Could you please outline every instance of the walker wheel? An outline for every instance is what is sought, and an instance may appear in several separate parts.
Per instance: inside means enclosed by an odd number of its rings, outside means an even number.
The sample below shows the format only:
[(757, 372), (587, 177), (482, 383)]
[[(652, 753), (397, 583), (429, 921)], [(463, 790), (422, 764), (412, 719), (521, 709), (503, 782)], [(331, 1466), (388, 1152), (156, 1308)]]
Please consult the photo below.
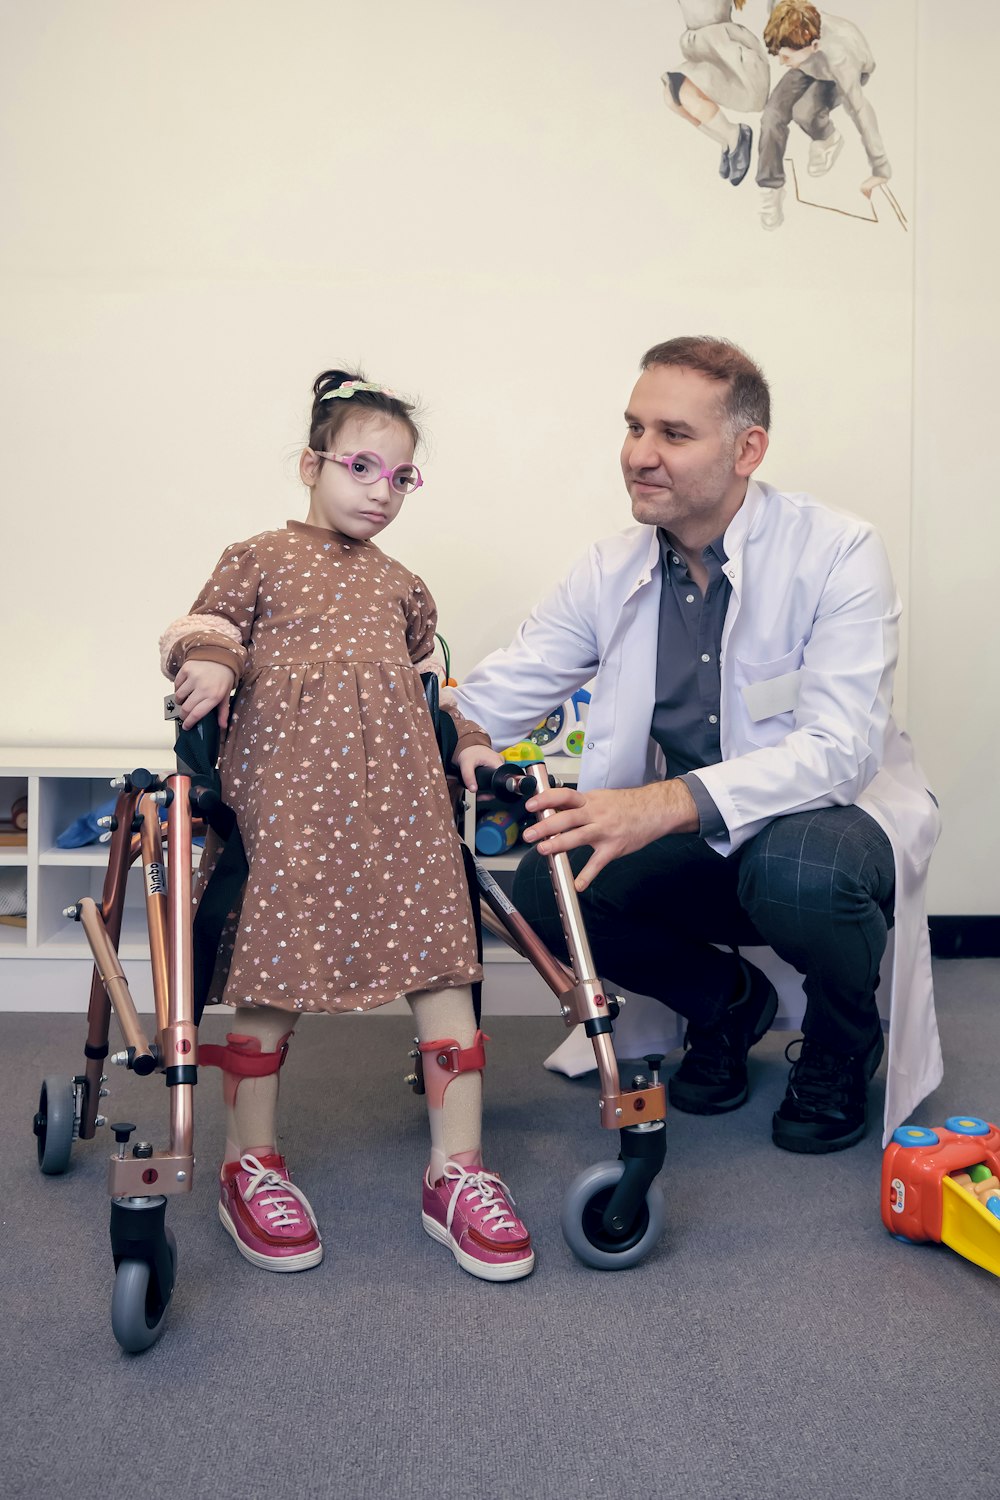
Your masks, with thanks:
[[(150, 1265), (145, 1261), (123, 1259), (118, 1265), (112, 1298), (111, 1318), (114, 1336), (125, 1353), (142, 1353), (160, 1338), (164, 1328), (172, 1289), (164, 1296)], [(168, 1228), (164, 1232), (170, 1253), (173, 1269), (176, 1276), (177, 1252), (175, 1237)]]
[(73, 1079), (63, 1075), (51, 1075), (44, 1079), (40, 1091), (38, 1109), (33, 1121), (33, 1129), (36, 1139), (39, 1170), (46, 1175), (58, 1175), (64, 1173), (69, 1166), (75, 1131), (75, 1091)]
[(624, 1171), (622, 1161), (606, 1161), (589, 1167), (572, 1182), (564, 1198), (561, 1216), (562, 1231), (571, 1250), (585, 1265), (604, 1270), (627, 1269), (637, 1264), (649, 1254), (662, 1236), (666, 1220), (665, 1205), (661, 1189), (655, 1181), (650, 1185), (634, 1224), (621, 1236), (611, 1236), (602, 1224), (603, 1213)]

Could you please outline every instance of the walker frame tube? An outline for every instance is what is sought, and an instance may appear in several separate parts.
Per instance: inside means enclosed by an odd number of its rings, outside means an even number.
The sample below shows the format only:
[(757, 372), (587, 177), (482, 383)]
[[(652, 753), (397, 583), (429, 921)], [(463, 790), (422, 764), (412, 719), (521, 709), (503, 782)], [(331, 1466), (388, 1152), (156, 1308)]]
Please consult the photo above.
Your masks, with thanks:
[[(616, 1057), (612, 1041), (612, 1012), (601, 980), (597, 977), (569, 858), (564, 852), (546, 855), (573, 972), (568, 971), (549, 951), (478, 860), (474, 860), (481, 897), (513, 939), (512, 945), (525, 954), (559, 999), (562, 1016), (569, 1027), (581, 1022), (593, 1044), (601, 1086), (600, 1111), (602, 1125), (609, 1130), (655, 1123), (666, 1119), (666, 1094), (659, 1081), (622, 1091)], [(553, 786), (543, 761), (525, 766), (523, 776), (532, 779), (540, 792)], [(553, 815), (553, 809), (542, 810), (541, 820)]]
[(147, 924), (150, 946), (151, 972), (157, 1028), (157, 1041), (161, 1041), (161, 1034), (168, 1021), (169, 985), (167, 922), (167, 886), (163, 858), (163, 846), (157, 805), (147, 796), (140, 805), (142, 824), (139, 834), (143, 870)]
[[(666, 1093), (657, 1073), (659, 1058), (649, 1057), (650, 1077), (636, 1076), (631, 1090), (622, 1090), (612, 1035), (612, 1021), (617, 1012), (617, 1002), (610, 1001), (597, 974), (567, 853), (545, 854), (572, 969), (568, 970), (550, 952), (478, 859), (473, 860), (482, 901), (500, 926), (514, 948), (528, 958), (559, 999), (561, 1012), (568, 1027), (581, 1022), (593, 1045), (600, 1082), (599, 1114), (603, 1128), (620, 1130), (622, 1173), (601, 1211), (601, 1225), (610, 1242), (625, 1241), (640, 1217), (648, 1191), (664, 1164), (666, 1148)], [(543, 760), (526, 765), (521, 773), (504, 776), (509, 796), (530, 795), (553, 786)], [(540, 820), (553, 815), (553, 808), (541, 811)]]
[[(120, 939), (127, 876), (133, 858), (131, 826), (140, 793), (124, 789), (119, 792), (111, 822), (113, 830), (102, 896), (101, 916), (109, 938), (116, 949)], [(95, 963), (88, 1007), (88, 1031), (85, 1046), (86, 1067), (83, 1104), (79, 1130), (79, 1139), (92, 1139), (95, 1134), (104, 1063), (107, 1057), (111, 1004), (98, 967)]]
[[(127, 1156), (123, 1143), (109, 1161), (109, 1192), (113, 1198), (189, 1193), (193, 1176), (193, 1090), (197, 1077), (197, 1031), (194, 1021), (191, 904), (191, 777), (177, 772), (162, 780), (141, 769), (124, 776), (112, 823), (111, 846), (101, 905), (86, 897), (76, 904), (75, 915), (83, 927), (95, 962), (88, 1013), (87, 1068), (79, 1136), (86, 1139), (95, 1135), (103, 1061), (107, 1057), (110, 1016), (113, 1009), (127, 1047), (127, 1065), (139, 1075), (162, 1071), (169, 1089), (169, 1137), (167, 1149), (136, 1156)], [(155, 1042), (149, 1044), (118, 958), (128, 870), (138, 857), (142, 860), (156, 1022)], [(158, 807), (167, 806), (167, 846), (170, 862), (165, 865)]]

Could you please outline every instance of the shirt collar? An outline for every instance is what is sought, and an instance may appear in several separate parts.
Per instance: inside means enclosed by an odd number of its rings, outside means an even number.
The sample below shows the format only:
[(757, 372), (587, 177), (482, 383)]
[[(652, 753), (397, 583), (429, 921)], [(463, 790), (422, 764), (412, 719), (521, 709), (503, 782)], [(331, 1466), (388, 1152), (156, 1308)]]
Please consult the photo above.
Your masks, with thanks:
[[(677, 551), (666, 529), (657, 527), (657, 534), (661, 562), (669, 577), (675, 565), (674, 558), (679, 558), (679, 567), (686, 568), (683, 558)], [(729, 559), (725, 547), (725, 533), (716, 538), (703, 549), (702, 558), (712, 572), (722, 568)]]
[(742, 548), (761, 506), (764, 496), (764, 492), (759, 483), (752, 479), (748, 483), (747, 491), (742, 504), (727, 528), (724, 538), (724, 544), (727, 560), (735, 558)]

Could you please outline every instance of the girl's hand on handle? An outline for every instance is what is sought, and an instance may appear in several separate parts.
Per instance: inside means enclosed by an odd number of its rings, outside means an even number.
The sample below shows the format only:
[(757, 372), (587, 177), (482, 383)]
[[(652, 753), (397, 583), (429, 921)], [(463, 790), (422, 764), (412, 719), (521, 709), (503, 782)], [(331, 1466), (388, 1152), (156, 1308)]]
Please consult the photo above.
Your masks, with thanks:
[(174, 684), (174, 700), (183, 712), (182, 728), (189, 729), (199, 722), (208, 712), (217, 707), (219, 728), (225, 728), (228, 722), (230, 695), (236, 683), (236, 675), (230, 667), (209, 660), (195, 660), (184, 663), (177, 675)]
[(463, 783), (468, 790), (473, 791), (477, 790), (475, 772), (477, 767), (484, 766), (493, 769), (503, 764), (503, 758), (489, 746), (479, 745), (472, 745), (459, 752), (454, 758), (454, 762), (461, 776)]

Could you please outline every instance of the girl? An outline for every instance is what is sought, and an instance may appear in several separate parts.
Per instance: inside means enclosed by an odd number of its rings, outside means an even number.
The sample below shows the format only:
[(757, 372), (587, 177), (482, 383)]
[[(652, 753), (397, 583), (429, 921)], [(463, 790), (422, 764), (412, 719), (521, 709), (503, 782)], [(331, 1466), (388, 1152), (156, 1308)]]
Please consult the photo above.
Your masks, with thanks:
[(744, 26), (733, 20), (733, 9), (742, 10), (746, 0), (678, 0), (686, 29), (681, 35), (680, 45), (684, 60), (681, 68), (662, 74), (667, 106), (722, 147), (719, 174), (736, 187), (745, 179), (751, 162), (752, 130), (748, 125), (733, 123), (720, 106), (746, 114), (762, 111), (767, 100), (770, 83), (769, 63), (762, 43)]
[[(221, 944), (211, 995), (236, 1010), (225, 1046), (200, 1046), (199, 1061), (222, 1068), (228, 1134), (220, 1180), (220, 1218), (242, 1255), (259, 1267), (288, 1273), (318, 1264), (324, 1251), (314, 1213), (276, 1147), (278, 1076), (293, 1028), (302, 1011), (366, 1011), (406, 993), (415, 1019), (430, 1115), (431, 1159), (423, 1183), (423, 1225), (471, 1274), (491, 1281), (525, 1277), (535, 1263), (529, 1237), (503, 1181), (483, 1169), (479, 1150), (484, 1036), (476, 1027), (470, 984), (480, 977), (473, 921), (449, 798), (418, 670), (433, 649), (437, 610), (422, 581), (373, 544), (423, 478), (412, 460), (419, 435), (411, 406), (390, 390), (343, 371), (327, 371), (315, 381), (309, 441), (300, 458), (300, 475), (311, 496), (307, 517), (229, 547), (188, 615), (170, 625), (161, 642), (162, 663), (188, 727), (213, 710), (226, 731), (220, 762), (223, 795), (236, 812), (249, 863), (249, 877)], [(498, 762), (486, 735), (455, 713), (459, 739), (455, 759), (467, 785), (474, 785), (474, 766)], [(220, 847), (209, 839), (198, 882), (203, 889)]]

